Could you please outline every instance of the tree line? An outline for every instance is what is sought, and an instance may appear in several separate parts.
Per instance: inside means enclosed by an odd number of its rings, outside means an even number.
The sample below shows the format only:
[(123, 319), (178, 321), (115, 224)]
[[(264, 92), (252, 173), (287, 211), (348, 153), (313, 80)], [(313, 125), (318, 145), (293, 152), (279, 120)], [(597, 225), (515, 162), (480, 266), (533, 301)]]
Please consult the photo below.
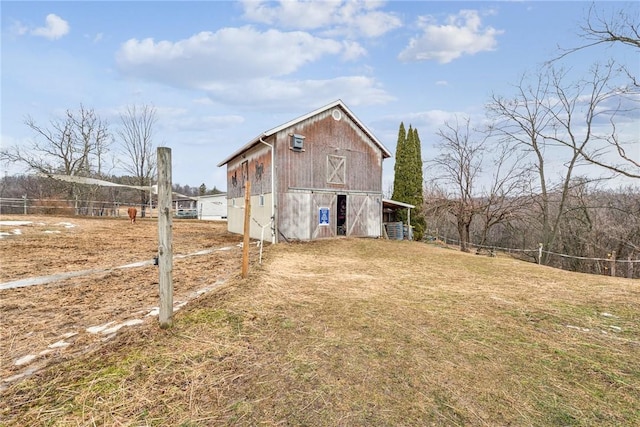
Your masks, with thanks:
[[(59, 175), (92, 178), (130, 186), (150, 188), (156, 176), (156, 146), (154, 142), (154, 127), (157, 121), (156, 109), (150, 105), (128, 106), (119, 116), (119, 123), (114, 129), (93, 110), (81, 104), (78, 110), (67, 110), (62, 117), (52, 119), (48, 124), (37, 123), (32, 117), (25, 118), (25, 125), (33, 131), (33, 138), (28, 146), (13, 145), (0, 150), (0, 161), (20, 164), (25, 167), (27, 174), (13, 177), (4, 176), (0, 181), (0, 198), (15, 198), (25, 196), (43, 201), (56, 199), (71, 201), (82, 208), (87, 204), (99, 201), (140, 205), (142, 218), (152, 196), (150, 191), (61, 181), (43, 177), (43, 175)], [(218, 193), (217, 187), (209, 190), (204, 183), (197, 187), (183, 186), (174, 183), (174, 191), (185, 196), (195, 196)], [(113, 170), (122, 170), (125, 174), (115, 175)]]
[[(634, 72), (611, 59), (594, 63), (588, 72), (575, 80), (560, 61), (574, 52), (601, 44), (621, 44), (636, 51), (640, 48), (637, 20), (624, 11), (615, 17), (602, 18), (592, 6), (580, 34), (589, 42), (577, 48), (566, 49), (539, 69), (521, 76), (511, 96), (493, 94), (486, 105), (484, 118), (473, 122), (471, 117), (457, 116), (443, 124), (437, 132), (436, 152), (428, 155), (419, 176), (415, 166), (417, 131), (410, 126), (406, 137), (404, 123), (400, 124), (395, 167), (393, 199), (417, 205), (410, 221), (417, 231), (413, 237), (455, 236), (462, 251), (470, 252), (473, 247), (497, 247), (529, 249), (542, 245), (543, 251), (521, 252), (525, 256), (544, 264), (593, 273), (606, 268), (606, 264), (592, 262), (586, 258), (634, 259), (640, 257), (640, 193), (637, 185), (640, 181), (640, 143), (637, 132), (621, 132), (625, 124), (637, 124), (640, 89)], [(608, 180), (623, 176), (633, 184), (612, 189)], [(576, 257), (563, 257), (555, 254), (568, 254)]]

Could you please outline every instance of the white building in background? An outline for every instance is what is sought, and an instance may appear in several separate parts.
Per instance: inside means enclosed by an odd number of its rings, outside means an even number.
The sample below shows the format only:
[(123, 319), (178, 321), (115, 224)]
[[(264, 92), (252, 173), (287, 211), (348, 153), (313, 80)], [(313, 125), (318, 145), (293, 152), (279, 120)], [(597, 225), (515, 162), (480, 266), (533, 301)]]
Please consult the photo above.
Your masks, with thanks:
[(205, 220), (227, 220), (227, 193), (214, 194), (216, 195), (202, 196), (198, 197), (197, 206), (197, 211), (198, 219)]

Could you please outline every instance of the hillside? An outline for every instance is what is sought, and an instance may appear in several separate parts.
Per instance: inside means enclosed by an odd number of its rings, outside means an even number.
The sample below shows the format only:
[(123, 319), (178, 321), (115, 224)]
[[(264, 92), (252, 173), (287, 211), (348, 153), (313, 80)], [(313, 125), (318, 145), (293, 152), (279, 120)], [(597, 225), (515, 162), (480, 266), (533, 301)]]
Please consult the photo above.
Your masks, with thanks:
[[(162, 331), (154, 321), (124, 330), (95, 351), (57, 363), (4, 390), (1, 402), (1, 425), (163, 425), (200, 426), (223, 425), (479, 425), (544, 425), (615, 426), (640, 424), (640, 281), (572, 273), (517, 261), (506, 257), (490, 258), (412, 242), (357, 239), (341, 239), (266, 247), (262, 266), (253, 263), (249, 279), (230, 278), (224, 285), (176, 312), (174, 327)], [(208, 268), (201, 265), (204, 279)]]

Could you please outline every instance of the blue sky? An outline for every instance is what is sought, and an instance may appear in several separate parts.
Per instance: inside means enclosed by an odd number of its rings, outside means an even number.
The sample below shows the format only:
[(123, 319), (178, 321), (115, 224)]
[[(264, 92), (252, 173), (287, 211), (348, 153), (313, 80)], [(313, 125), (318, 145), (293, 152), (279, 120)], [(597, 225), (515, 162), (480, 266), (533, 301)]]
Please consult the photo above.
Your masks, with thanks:
[[(569, 48), (585, 43), (577, 36), (591, 4), (587, 2), (515, 1), (511, 2), (415, 1), (334, 1), (304, 2), (291, 0), (282, 2), (167, 2), (163, 1), (59, 2), (2, 2), (1, 146), (27, 145), (34, 134), (23, 124), (27, 114), (43, 126), (68, 110), (77, 110), (81, 104), (94, 110), (115, 128), (127, 105), (152, 105), (158, 110), (154, 144), (172, 147), (174, 184), (226, 188), (225, 171), (215, 164), (257, 135), (340, 98), (393, 154), (400, 121), (419, 129), (425, 161), (435, 156), (436, 130), (457, 115), (481, 118), (491, 94), (510, 96), (523, 73), (531, 72), (558, 53), (558, 46)], [(578, 77), (596, 60), (612, 57), (638, 70), (638, 53), (628, 48), (602, 46), (568, 56), (563, 63)], [(638, 2), (595, 2), (596, 9), (607, 14), (623, 8), (638, 10)], [(385, 160), (383, 188), (389, 188), (393, 180), (393, 158)], [(14, 165), (2, 165), (9, 174), (23, 172)]]

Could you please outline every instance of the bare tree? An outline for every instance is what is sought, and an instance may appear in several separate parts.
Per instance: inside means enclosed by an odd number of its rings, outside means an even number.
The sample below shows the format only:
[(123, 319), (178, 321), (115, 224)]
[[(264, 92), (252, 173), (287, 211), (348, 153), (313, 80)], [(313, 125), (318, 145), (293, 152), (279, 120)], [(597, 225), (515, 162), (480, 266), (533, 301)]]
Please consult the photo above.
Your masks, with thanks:
[[(638, 8), (622, 8), (615, 12), (609, 16), (605, 16), (603, 12), (596, 10), (595, 2), (589, 9), (584, 24), (580, 26), (580, 31), (579, 35), (585, 42), (585, 44), (577, 47), (569, 48), (561, 48), (561, 54), (552, 61), (558, 60), (578, 51), (594, 47), (600, 45), (607, 45), (620, 44), (635, 49), (640, 49), (640, 16), (638, 16)], [(634, 73), (634, 71), (624, 68), (634, 87), (640, 88), (640, 83)]]
[[(0, 151), (1, 160), (19, 163), (25, 165), (28, 171), (49, 174), (60, 174), (72, 176), (90, 176), (101, 172), (103, 158), (109, 151), (109, 147), (112, 140), (107, 123), (101, 120), (93, 109), (87, 109), (82, 104), (77, 112), (67, 110), (64, 118), (51, 120), (48, 127), (41, 126), (31, 117), (26, 118), (25, 123), (34, 133), (35, 137), (29, 146), (23, 147), (16, 145)], [(73, 197), (78, 196), (78, 184), (73, 184), (68, 187), (68, 196)]]
[[(640, 92), (640, 82), (636, 74), (639, 69), (616, 64), (611, 58), (605, 66), (595, 64), (592, 73), (594, 86), (600, 86), (596, 99), (590, 100), (593, 105), (608, 107), (599, 114), (609, 114), (612, 131), (607, 135), (600, 136), (601, 144), (596, 148), (589, 147), (580, 153), (588, 162), (634, 179), (640, 179), (640, 150), (637, 133), (626, 140), (617, 133), (616, 113), (623, 113), (630, 116), (630, 120), (638, 120), (638, 96)], [(608, 16), (603, 12), (597, 10), (595, 2), (589, 9), (584, 24), (580, 26), (579, 35), (586, 43), (574, 48), (561, 48), (561, 54), (549, 63), (555, 62), (578, 51), (602, 45), (622, 45), (638, 52), (640, 48), (640, 22), (639, 9), (635, 7), (622, 8)], [(628, 82), (623, 85), (611, 85), (605, 92), (604, 85), (611, 83), (614, 70), (626, 74)], [(618, 155), (620, 161), (614, 161), (603, 155), (610, 151)], [(609, 107), (604, 104), (608, 99), (617, 101), (614, 107)], [(623, 102), (628, 106), (622, 107)]]
[[(532, 155), (532, 159), (536, 169), (539, 188), (532, 188), (532, 194), (536, 194), (540, 209), (541, 241), (546, 250), (553, 250), (560, 228), (560, 224), (570, 192), (572, 181), (577, 173), (576, 168), (582, 164), (594, 141), (595, 120), (601, 112), (601, 104), (609, 98), (605, 89), (609, 76), (594, 74), (594, 79), (589, 82), (565, 83), (566, 73), (550, 68), (538, 73), (533, 85), (526, 85), (524, 77), (517, 88), (519, 93), (511, 100), (494, 95), (488, 109), (496, 120), (495, 130), (503, 135), (506, 141)], [(548, 174), (550, 158), (556, 163), (553, 167), (559, 179), (556, 183)], [(541, 262), (546, 263), (549, 257), (545, 254)]]
[[(638, 106), (626, 98), (627, 90), (614, 85), (615, 64), (611, 61), (604, 65), (594, 64), (587, 78), (573, 85), (566, 85), (558, 73), (552, 73), (553, 95), (559, 100), (558, 109), (553, 112), (555, 120), (554, 134), (547, 135), (549, 139), (569, 147), (580, 155), (586, 161), (618, 174), (633, 178), (640, 179), (640, 144), (637, 133), (633, 133), (626, 140), (618, 134), (617, 120), (633, 120), (633, 115), (637, 116)], [(577, 136), (576, 118), (580, 118), (580, 125), (584, 130)], [(601, 122), (599, 126), (595, 126), (597, 121)], [(604, 126), (607, 121), (610, 126)], [(627, 148), (632, 149), (628, 153)]]
[[(526, 86), (523, 77), (517, 88), (519, 92), (514, 98), (508, 99), (494, 95), (488, 109), (496, 121), (493, 129), (503, 135), (505, 142), (513, 144), (528, 153), (533, 154), (533, 160), (538, 177), (540, 197), (540, 215), (542, 242), (548, 249), (555, 239), (550, 212), (551, 195), (548, 189), (545, 150), (545, 141), (541, 134), (544, 129), (551, 127), (552, 115), (547, 108), (543, 108), (542, 101), (548, 100), (550, 82), (541, 75), (537, 75), (538, 79), (535, 86)], [(531, 192), (536, 192), (532, 187)]]
[[(154, 126), (157, 120), (155, 107), (144, 105), (140, 107), (134, 106), (128, 106), (124, 113), (120, 114), (121, 126), (117, 133), (119, 137), (126, 159), (123, 163), (123, 168), (134, 178), (136, 186), (146, 186), (151, 187), (153, 178), (156, 173), (156, 159), (153, 142), (153, 136)], [(151, 195), (147, 192), (140, 189), (141, 216), (145, 217), (145, 208)]]
[(480, 209), (479, 203), (475, 193), (476, 179), (481, 171), (483, 153), (486, 136), (471, 130), (470, 121), (467, 117), (462, 125), (456, 117), (456, 123), (453, 125), (447, 122), (437, 133), (442, 141), (438, 146), (440, 153), (435, 159), (430, 162), (434, 167), (436, 174), (436, 181), (441, 182), (449, 191), (446, 199), (436, 201), (432, 200), (430, 209), (446, 209), (455, 219), (457, 232), (459, 236), (461, 251), (470, 252), (470, 226), (474, 216)]
[(527, 184), (530, 180), (531, 170), (525, 160), (525, 153), (514, 150), (507, 144), (497, 142), (493, 148), (494, 155), (491, 162), (491, 176), (488, 188), (483, 189), (478, 211), (478, 216), (481, 221), (480, 243), (481, 247), (487, 244), (488, 235), (491, 229), (500, 224), (511, 222), (521, 217), (531, 202), (531, 198), (527, 191)]

